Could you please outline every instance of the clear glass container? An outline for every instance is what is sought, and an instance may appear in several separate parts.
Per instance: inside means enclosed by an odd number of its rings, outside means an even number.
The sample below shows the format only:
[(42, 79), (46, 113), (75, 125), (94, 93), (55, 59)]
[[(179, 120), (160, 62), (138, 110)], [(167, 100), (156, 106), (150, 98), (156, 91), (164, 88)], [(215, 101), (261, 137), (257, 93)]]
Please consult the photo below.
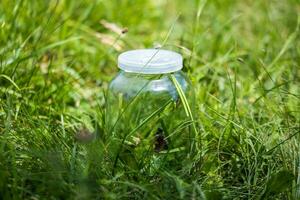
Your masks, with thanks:
[(189, 80), (182, 71), (182, 55), (171, 51), (152, 49), (143, 49), (125, 52), (118, 57), (118, 65), (121, 70), (110, 83), (107, 95), (106, 123), (107, 127), (107, 131), (115, 146), (120, 146), (122, 150), (127, 149), (139, 159), (145, 159), (145, 156), (154, 153), (172, 153), (189, 150), (193, 139), (192, 123), (182, 100), (182, 95), (179, 95), (179, 90), (183, 91), (191, 110), (194, 110), (194, 93)]

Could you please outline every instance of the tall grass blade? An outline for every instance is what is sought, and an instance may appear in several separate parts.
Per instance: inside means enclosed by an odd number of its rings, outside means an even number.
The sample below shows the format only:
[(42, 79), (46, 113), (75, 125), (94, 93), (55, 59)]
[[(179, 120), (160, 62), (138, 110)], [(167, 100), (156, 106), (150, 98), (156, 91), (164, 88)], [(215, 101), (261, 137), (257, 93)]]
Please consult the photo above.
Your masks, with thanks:
[(18, 89), (16, 90), (20, 90), (20, 88), (18, 86), (11, 78), (4, 74), (0, 74), (0, 78), (1, 77), (7, 80), (16, 88)]
[[(172, 73), (170, 76), (170, 77), (176, 89), (183, 104), (184, 109), (187, 116), (188, 117), (190, 118), (192, 122), (192, 126), (196, 135), (197, 142), (199, 139), (200, 145), (201, 143), (201, 139), (196, 127), (193, 115), (187, 99), (181, 86), (178, 82), (176, 78)], [(197, 144), (196, 147), (197, 151), (199, 148), (199, 147)]]

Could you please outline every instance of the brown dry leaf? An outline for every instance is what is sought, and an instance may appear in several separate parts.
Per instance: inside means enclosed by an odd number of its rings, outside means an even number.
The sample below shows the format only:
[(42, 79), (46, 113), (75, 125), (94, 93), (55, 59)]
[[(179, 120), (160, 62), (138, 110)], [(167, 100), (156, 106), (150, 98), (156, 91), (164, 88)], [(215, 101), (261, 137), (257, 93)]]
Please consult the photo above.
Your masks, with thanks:
[(108, 34), (98, 33), (95, 34), (97, 38), (99, 38), (102, 43), (106, 45), (111, 46), (117, 50), (117, 51), (121, 51), (123, 48), (123, 46), (120, 40), (118, 40), (114, 37)]
[(88, 129), (84, 128), (83, 128), (79, 130), (78, 131), (75, 136), (75, 138), (78, 142), (85, 143), (92, 142), (90, 141), (94, 140), (95, 136), (95, 134), (91, 133)]
[(101, 24), (107, 29), (113, 32), (119, 34), (117, 35), (122, 35), (126, 33), (127, 31), (128, 33), (128, 29), (126, 28), (122, 28), (117, 25), (114, 23), (109, 22), (105, 20), (101, 20), (100, 23)]
[(158, 128), (158, 129), (155, 135), (154, 148), (155, 152), (159, 152), (165, 150), (169, 149), (168, 148), (168, 141), (167, 141), (162, 128)]

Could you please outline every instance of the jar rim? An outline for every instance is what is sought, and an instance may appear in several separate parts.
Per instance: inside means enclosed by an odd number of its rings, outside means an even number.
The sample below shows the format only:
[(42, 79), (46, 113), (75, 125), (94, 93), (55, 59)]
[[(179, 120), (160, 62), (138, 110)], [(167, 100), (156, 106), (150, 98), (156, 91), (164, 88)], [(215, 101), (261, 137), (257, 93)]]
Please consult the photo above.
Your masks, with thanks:
[(137, 73), (144, 74), (162, 74), (175, 72), (181, 70), (183, 66), (183, 60), (181, 54), (177, 53), (173, 51), (161, 49), (135, 49), (137, 50), (132, 50), (121, 53), (118, 57), (118, 67), (123, 70), (127, 72)]

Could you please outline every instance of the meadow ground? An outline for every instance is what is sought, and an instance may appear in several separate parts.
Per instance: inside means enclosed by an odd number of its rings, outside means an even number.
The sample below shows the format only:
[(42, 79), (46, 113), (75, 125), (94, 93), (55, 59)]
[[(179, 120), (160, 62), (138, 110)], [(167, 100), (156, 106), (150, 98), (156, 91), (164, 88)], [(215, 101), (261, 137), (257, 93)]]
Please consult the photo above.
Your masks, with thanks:
[[(0, 0), (0, 199), (194, 199), (300, 199), (300, 123), (300, 42), (299, 38), (300, 10), (300, 0), (250, 0), (182, 1), (152, 0), (114, 0), (78, 1), (72, 0), (52, 1)], [(186, 152), (176, 152), (180, 160), (170, 154), (161, 155), (153, 151), (153, 160), (142, 161), (144, 165), (156, 164), (155, 172), (149, 173), (121, 162), (114, 164), (115, 150), (105, 139), (105, 96), (108, 83), (117, 72), (116, 58), (119, 53), (129, 49), (148, 48), (161, 45), (165, 48), (180, 52), (184, 58), (184, 70), (191, 80), (196, 92), (196, 112), (194, 119), (201, 138), (201, 147), (189, 156), (185, 156)], [(95, 139), (84, 143), (77, 140), (88, 140), (95, 135)]]

